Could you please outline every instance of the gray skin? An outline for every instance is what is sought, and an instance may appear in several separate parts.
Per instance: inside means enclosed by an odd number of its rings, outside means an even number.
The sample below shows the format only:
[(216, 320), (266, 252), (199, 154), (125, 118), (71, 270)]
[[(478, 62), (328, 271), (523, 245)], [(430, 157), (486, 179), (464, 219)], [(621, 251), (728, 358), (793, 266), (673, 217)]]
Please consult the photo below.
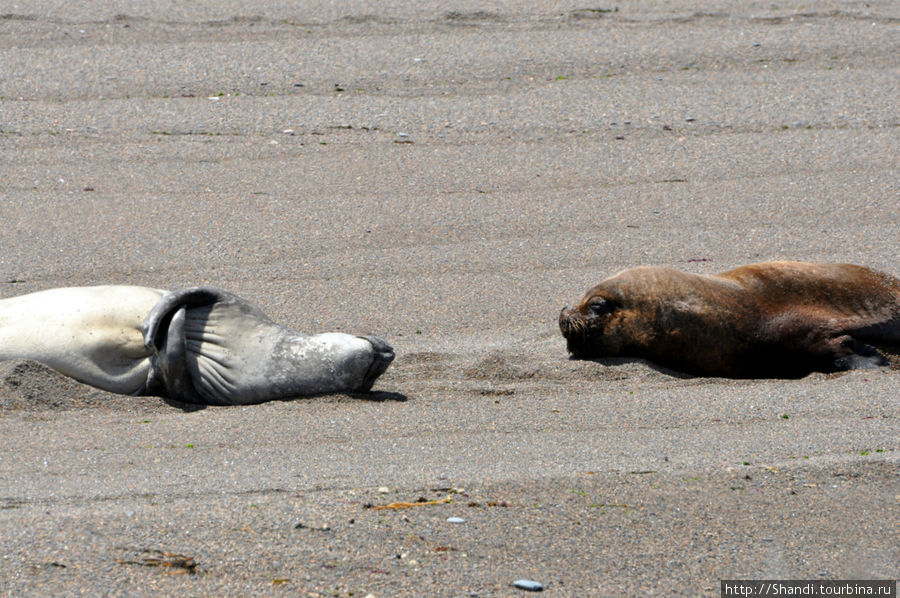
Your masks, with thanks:
[(395, 357), (390, 346), (379, 338), (336, 333), (305, 335), (275, 324), (255, 306), (229, 293), (207, 287), (170, 292), (142, 287), (112, 285), (108, 286), (57, 288), (0, 300), (0, 359), (33, 359), (69, 377), (107, 391), (122, 394), (159, 396), (184, 403), (220, 405), (243, 404), (335, 392), (367, 392)]
[(559, 316), (559, 327), (574, 358), (632, 357), (646, 359), (666, 367), (694, 375), (742, 378), (777, 377), (799, 377), (814, 371), (831, 371), (888, 365), (888, 361), (874, 347), (896, 354), (900, 337), (900, 280), (889, 275), (851, 264), (819, 264), (799, 262), (769, 262), (749, 265), (715, 275), (698, 275), (660, 267), (631, 268), (607, 279), (588, 291), (577, 307), (564, 307)]
[(377, 378), (387, 369), (394, 357), (393, 349), (384, 341), (376, 337), (333, 333), (306, 335), (273, 323), (259, 308), (228, 292), (206, 287), (198, 287), (168, 293), (155, 305), (141, 327), (146, 347), (152, 352), (152, 373), (142, 393), (155, 394), (188, 403), (219, 405), (250, 404), (273, 400), (338, 392), (368, 392)]

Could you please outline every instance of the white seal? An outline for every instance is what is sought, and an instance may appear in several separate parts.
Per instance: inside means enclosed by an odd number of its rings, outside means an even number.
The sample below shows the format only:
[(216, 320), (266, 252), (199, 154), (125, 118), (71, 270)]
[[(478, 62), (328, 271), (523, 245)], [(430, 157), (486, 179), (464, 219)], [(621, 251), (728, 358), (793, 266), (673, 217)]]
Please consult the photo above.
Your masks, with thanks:
[(135, 286), (100, 286), (51, 289), (0, 301), (0, 360), (20, 358), (36, 360), (70, 377), (103, 390), (123, 394), (159, 396), (187, 403), (228, 405), (257, 403), (271, 400), (338, 392), (367, 392), (394, 359), (393, 349), (380, 338), (337, 333), (306, 335), (275, 324), (255, 306), (228, 292), (202, 287), (171, 292)]

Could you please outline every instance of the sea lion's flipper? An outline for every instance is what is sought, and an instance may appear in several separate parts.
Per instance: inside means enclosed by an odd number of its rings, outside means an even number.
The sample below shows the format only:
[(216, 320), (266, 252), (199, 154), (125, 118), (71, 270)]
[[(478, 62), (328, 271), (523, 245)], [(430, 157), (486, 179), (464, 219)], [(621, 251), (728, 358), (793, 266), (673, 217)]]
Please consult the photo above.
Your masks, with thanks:
[(835, 370), (868, 369), (872, 369), (880, 367), (885, 367), (890, 365), (890, 361), (874, 347), (863, 343), (856, 342), (853, 346), (853, 352), (848, 355), (837, 358), (834, 362)]
[(815, 369), (826, 371), (841, 371), (855, 369), (870, 369), (889, 365), (888, 360), (874, 347), (858, 341), (851, 335), (846, 333), (824, 330), (820, 332), (821, 338), (817, 340), (808, 340), (808, 345), (804, 348), (815, 357), (823, 359)]

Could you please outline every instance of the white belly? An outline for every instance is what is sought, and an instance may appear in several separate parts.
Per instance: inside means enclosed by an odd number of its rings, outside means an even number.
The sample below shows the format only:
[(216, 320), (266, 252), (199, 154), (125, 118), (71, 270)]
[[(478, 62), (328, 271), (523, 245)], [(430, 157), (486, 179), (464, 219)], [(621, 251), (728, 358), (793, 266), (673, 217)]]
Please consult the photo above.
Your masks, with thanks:
[(0, 300), (0, 359), (32, 359), (80, 381), (111, 392), (130, 394), (139, 390), (147, 379), (150, 369), (150, 351), (145, 348), (140, 324), (163, 294), (160, 290), (134, 286), (96, 286), (52, 289), (21, 296)]

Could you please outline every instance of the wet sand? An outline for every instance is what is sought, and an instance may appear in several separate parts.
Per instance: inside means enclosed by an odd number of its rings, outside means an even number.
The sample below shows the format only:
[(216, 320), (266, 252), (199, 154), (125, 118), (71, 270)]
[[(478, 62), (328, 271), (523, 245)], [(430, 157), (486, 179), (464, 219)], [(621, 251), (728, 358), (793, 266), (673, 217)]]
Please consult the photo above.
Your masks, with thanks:
[[(900, 10), (894, 2), (731, 3), (637, 2), (624, 5), (487, 3), (221, 2), (214, 7), (162, 1), (83, 3), (65, 9), (42, 0), (0, 6), (0, 298), (60, 286), (114, 283), (174, 288), (208, 283), (256, 302), (273, 319), (301, 330), (370, 333), (389, 339), (399, 356), (369, 396), (331, 396), (246, 407), (183, 410), (157, 399), (115, 396), (84, 386), (28, 361), (0, 365), (0, 595), (513, 596), (515, 579), (539, 580), (548, 595), (718, 595), (720, 579), (900, 578), (900, 456), (898, 369), (751, 381), (686, 378), (639, 361), (571, 362), (555, 323), (559, 309), (604, 277), (631, 266), (654, 263), (704, 273), (769, 259), (852, 262), (898, 274), (900, 140), (897, 95)], [(435, 503), (388, 510), (377, 507), (423, 500)]]

